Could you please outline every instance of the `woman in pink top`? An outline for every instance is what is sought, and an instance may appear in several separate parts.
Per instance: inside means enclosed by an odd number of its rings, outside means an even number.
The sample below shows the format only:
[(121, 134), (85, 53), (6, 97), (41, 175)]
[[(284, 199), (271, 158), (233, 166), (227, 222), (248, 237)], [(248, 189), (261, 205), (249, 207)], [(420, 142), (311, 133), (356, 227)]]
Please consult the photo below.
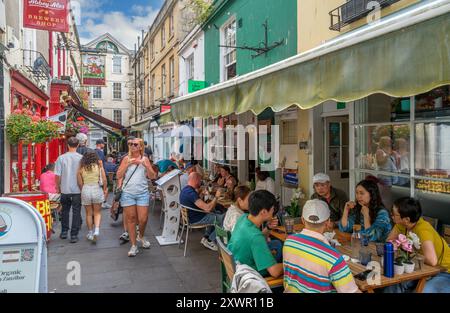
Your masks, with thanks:
[(57, 193), (56, 186), (56, 176), (54, 172), (55, 164), (53, 163), (49, 163), (45, 168), (43, 173), (41, 174), (40, 179), (40, 190), (49, 194), (49, 200), (52, 201), (59, 201), (60, 196), (61, 195)]

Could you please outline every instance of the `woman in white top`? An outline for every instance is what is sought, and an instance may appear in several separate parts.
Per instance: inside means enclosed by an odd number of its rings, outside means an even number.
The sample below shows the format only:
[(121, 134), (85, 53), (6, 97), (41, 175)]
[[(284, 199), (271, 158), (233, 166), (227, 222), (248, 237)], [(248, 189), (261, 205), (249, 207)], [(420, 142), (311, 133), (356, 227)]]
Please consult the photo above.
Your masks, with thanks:
[[(120, 202), (124, 210), (124, 215), (130, 240), (132, 245), (130, 250), (127, 256), (134, 257), (138, 253), (137, 242), (140, 242), (144, 249), (150, 248), (150, 243), (144, 236), (148, 218), (148, 210), (150, 199), (148, 187), (148, 179), (152, 179), (156, 178), (157, 174), (154, 170), (148, 158), (144, 154), (144, 143), (142, 139), (135, 138), (128, 141), (129, 150), (129, 154), (123, 159), (117, 172), (117, 178), (121, 183), (122, 193)], [(136, 233), (136, 224), (139, 224), (139, 237)]]
[(228, 209), (224, 219), (223, 226), (225, 230), (232, 232), (237, 221), (242, 214), (244, 214), (244, 211), (248, 211), (249, 206), (248, 201), (251, 190), (246, 186), (237, 186), (234, 190), (233, 197), (234, 203)]
[(265, 171), (258, 171), (257, 173), (257, 177), (258, 181), (257, 181), (255, 190), (266, 190), (270, 192), (274, 195), (275, 195), (275, 184), (274, 180), (270, 177), (269, 172)]

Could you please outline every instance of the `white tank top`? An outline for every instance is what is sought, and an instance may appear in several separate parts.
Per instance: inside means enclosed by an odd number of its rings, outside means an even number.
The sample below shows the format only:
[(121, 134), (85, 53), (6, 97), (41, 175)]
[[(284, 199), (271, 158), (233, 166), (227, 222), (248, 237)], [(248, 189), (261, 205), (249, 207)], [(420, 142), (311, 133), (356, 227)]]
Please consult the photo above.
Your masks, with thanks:
[[(123, 192), (135, 195), (143, 194), (148, 192), (148, 183), (146, 175), (146, 170), (143, 165), (139, 165), (135, 172), (136, 165), (130, 165), (127, 170), (123, 182), (123, 187), (124, 185)], [(134, 171), (133, 175), (130, 180), (130, 177)]]

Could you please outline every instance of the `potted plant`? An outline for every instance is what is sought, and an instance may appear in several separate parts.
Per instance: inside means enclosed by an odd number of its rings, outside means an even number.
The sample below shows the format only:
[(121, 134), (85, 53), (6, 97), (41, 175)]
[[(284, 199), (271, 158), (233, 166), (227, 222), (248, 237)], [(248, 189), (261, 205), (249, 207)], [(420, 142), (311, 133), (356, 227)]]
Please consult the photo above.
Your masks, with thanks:
[(410, 273), (414, 271), (415, 264), (413, 260), (416, 254), (415, 251), (420, 249), (420, 241), (418, 237), (415, 233), (410, 232), (407, 236), (400, 234), (396, 240), (392, 241), (394, 248), (397, 252), (397, 256), (395, 260), (394, 267), (394, 272), (397, 274), (403, 274), (403, 272)]
[(302, 188), (299, 188), (295, 190), (291, 199), (291, 203), (289, 207), (287, 207), (286, 213), (287, 211), (289, 217), (291, 217), (295, 219), (294, 223), (299, 225), (300, 221), (301, 212), (300, 203), (300, 199), (304, 199), (306, 197), (301, 189)]

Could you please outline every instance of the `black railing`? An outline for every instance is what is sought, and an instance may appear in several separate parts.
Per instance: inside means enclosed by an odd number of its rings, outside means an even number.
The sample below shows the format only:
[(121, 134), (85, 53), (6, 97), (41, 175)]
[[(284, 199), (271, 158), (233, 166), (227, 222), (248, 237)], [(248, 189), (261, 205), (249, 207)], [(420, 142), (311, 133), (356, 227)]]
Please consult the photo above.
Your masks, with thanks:
[(32, 50), (22, 49), (23, 53), (23, 66), (25, 70), (31, 74), (38, 80), (46, 80), (50, 78), (50, 66), (45, 58), (40, 52)]
[(401, 0), (348, 0), (346, 3), (329, 12), (331, 23), (330, 30), (340, 31), (343, 27), (366, 16), (375, 9), (371, 2), (378, 2), (381, 8), (389, 6)]

